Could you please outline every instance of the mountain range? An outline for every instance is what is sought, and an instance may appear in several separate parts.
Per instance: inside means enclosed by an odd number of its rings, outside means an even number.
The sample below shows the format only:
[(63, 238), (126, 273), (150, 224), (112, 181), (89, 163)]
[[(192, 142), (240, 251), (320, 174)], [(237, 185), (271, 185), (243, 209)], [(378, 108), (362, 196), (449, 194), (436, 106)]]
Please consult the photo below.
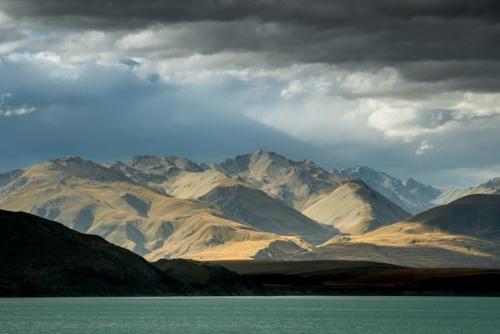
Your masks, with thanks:
[(403, 265), (447, 267), (454, 266), (471, 266), (494, 267), (500, 265), (496, 227), (500, 225), (500, 213), (491, 208), (496, 206), (500, 191), (498, 179), (470, 189), (448, 192), (410, 180), (404, 181), (366, 167), (326, 170), (311, 161), (293, 161), (276, 153), (260, 150), (251, 154), (241, 155), (213, 165), (201, 164), (180, 157), (138, 156), (126, 161), (118, 161), (102, 164), (72, 156), (51, 160), (22, 169), (0, 174), (0, 209), (23, 211), (59, 222), (77, 231), (101, 236), (112, 243), (130, 250), (152, 261), (176, 258), (201, 260), (270, 259), (276, 260), (295, 259), (358, 259)]
[(368, 167), (360, 166), (350, 168), (333, 168), (332, 174), (349, 179), (358, 179), (364, 181), (367, 185), (387, 198), (408, 212), (414, 214), (426, 210), (436, 205), (432, 202), (442, 194), (442, 190), (418, 182), (411, 178), (407, 180), (401, 180), (382, 172), (377, 171)]
[(183, 259), (161, 260), (152, 263), (145, 260), (138, 255), (110, 243), (98, 236), (80, 233), (55, 222), (29, 214), (0, 210), (0, 263), (0, 297), (126, 296), (219, 295), (286, 295), (371, 294), (475, 295), (498, 296), (500, 291), (497, 285), (500, 269), (413, 269), (380, 263), (353, 261), (264, 261), (260, 260), (203, 262)]
[(446, 204), (465, 196), (476, 194), (500, 194), (500, 177), (494, 178), (480, 185), (462, 189), (443, 190), (432, 186), (423, 184), (411, 178), (404, 180), (399, 179), (384, 173), (365, 166), (358, 166), (350, 168), (335, 168), (330, 172), (334, 175), (351, 180), (361, 180), (369, 186), (411, 214), (417, 214), (441, 204)]

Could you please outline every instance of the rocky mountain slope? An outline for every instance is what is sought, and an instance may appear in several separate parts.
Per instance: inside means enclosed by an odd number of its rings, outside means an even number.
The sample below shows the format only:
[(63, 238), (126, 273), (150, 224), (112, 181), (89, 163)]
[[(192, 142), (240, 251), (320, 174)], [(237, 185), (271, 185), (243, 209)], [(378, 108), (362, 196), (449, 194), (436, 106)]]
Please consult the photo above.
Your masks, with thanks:
[(225, 161), (215, 166), (228, 175), (238, 178), (276, 198), (280, 199), (292, 206), (300, 208), (303, 203), (313, 196), (322, 193), (326, 193), (330, 192), (336, 188), (342, 183), (342, 179), (334, 176), (323, 169), (311, 161), (292, 161), (278, 154), (262, 150), (250, 154), (242, 155)]
[[(98, 235), (115, 244), (133, 251), (152, 261), (175, 258), (203, 260), (256, 259), (338, 259), (376, 261), (415, 266), (478, 266), (489, 267), (498, 265), (496, 230), (487, 224), (491, 217), (473, 208), (487, 205), (489, 197), (480, 198), (470, 207), (453, 203), (411, 217), (395, 203), (373, 188), (377, 187), (403, 204), (413, 201), (413, 210), (439, 192), (434, 188), (422, 185), (412, 180), (402, 182), (385, 174), (361, 168), (330, 173), (309, 161), (293, 161), (275, 153), (260, 150), (252, 154), (242, 155), (215, 165), (199, 164), (183, 158), (171, 157), (138, 156), (126, 161), (101, 164), (75, 157), (64, 157), (0, 175), (0, 208), (27, 212), (58, 221), (78, 231)], [(498, 180), (493, 180), (473, 191), (495, 193), (498, 189)], [(457, 225), (486, 228), (482, 234), (456, 229)], [(358, 179), (357, 175), (372, 180), (373, 187)], [(423, 224), (426, 216), (433, 223)]]
[(344, 233), (363, 233), (379, 226), (397, 221), (408, 217), (407, 213), (389, 200), (377, 193), (365, 184), (347, 182), (350, 178), (345, 175), (330, 173), (310, 161), (293, 161), (273, 152), (260, 150), (252, 154), (242, 155), (232, 159), (228, 159), (215, 166), (226, 174), (236, 177), (276, 198), (280, 199), (299, 210), (305, 215), (322, 224), (334, 226)]
[(116, 170), (125, 175), (139, 184), (152, 188), (164, 193), (180, 198), (196, 198), (203, 195), (215, 187), (222, 184), (235, 184), (239, 182), (231, 178), (219, 171), (204, 164), (197, 164), (185, 158), (171, 157), (141, 156), (137, 156), (125, 162), (116, 161), (108, 165), (111, 169)]
[(455, 200), (468, 195), (479, 194), (500, 194), (500, 178), (494, 178), (482, 184), (464, 189), (443, 190), (438, 188), (420, 183), (411, 178), (407, 180), (401, 180), (382, 172), (363, 166), (348, 168), (335, 168), (330, 172), (335, 176), (351, 180), (361, 180), (366, 183), (369, 187), (378, 192), (411, 214), (416, 214), (442, 204), (447, 204)]
[(434, 202), (436, 198), (442, 194), (442, 190), (426, 185), (420, 183), (411, 178), (405, 181), (393, 177), (385, 173), (374, 170), (368, 167), (360, 166), (350, 168), (336, 168), (331, 171), (334, 175), (352, 180), (361, 180), (366, 183), (369, 187), (376, 191), (411, 214), (415, 214), (426, 210), (435, 206)]
[(462, 197), (475, 194), (500, 194), (500, 178), (494, 178), (486, 182), (477, 186), (466, 188), (468, 189), (457, 189), (443, 192), (442, 194), (433, 201), (435, 205), (446, 204), (451, 202)]
[(176, 198), (166, 194), (160, 189), (144, 185), (117, 170), (76, 157), (68, 157), (54, 160), (27, 168), (16, 178), (1, 188), (3, 194), (0, 198), (0, 208), (29, 212), (50, 219), (56, 220), (79, 231), (99, 235), (116, 244), (151, 259), (176, 257), (203, 258), (208, 256), (246, 258), (271, 256), (310, 248), (310, 245), (299, 237), (287, 237), (268, 232), (226, 218), (222, 212), (211, 205), (198, 201)]
[(363, 234), (385, 225), (408, 218), (409, 214), (377, 192), (371, 189), (363, 181), (351, 181), (345, 183), (330, 193), (326, 194), (322, 194), (306, 202), (302, 211), (303, 214), (320, 223), (333, 226), (343, 233), (352, 234)]
[(262, 191), (242, 185), (237, 185), (233, 186), (220, 186), (215, 188), (208, 193), (198, 199), (213, 204), (220, 208), (226, 216), (232, 219), (255, 227), (261, 230), (269, 231), (280, 235), (295, 236), (299, 236), (305, 240), (313, 244), (318, 244), (327, 240), (328, 236), (332, 236), (338, 233), (335, 228), (327, 226), (322, 226), (316, 221), (305, 216), (280, 200), (271, 197)]

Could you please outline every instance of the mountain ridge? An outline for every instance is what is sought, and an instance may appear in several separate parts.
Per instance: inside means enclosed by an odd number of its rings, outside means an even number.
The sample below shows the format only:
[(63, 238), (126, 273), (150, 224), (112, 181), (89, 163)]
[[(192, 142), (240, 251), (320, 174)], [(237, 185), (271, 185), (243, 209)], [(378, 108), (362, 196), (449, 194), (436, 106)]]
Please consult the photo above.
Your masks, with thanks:
[(312, 195), (331, 191), (340, 185), (342, 180), (336, 177), (309, 160), (297, 161), (290, 160), (283, 156), (276, 153), (263, 150), (259, 150), (254, 153), (236, 156), (235, 158), (229, 158), (215, 166), (231, 176), (241, 178), (246, 182), (272, 196), (280, 199), (292, 206), (297, 208)]
[[(418, 222), (408, 221), (408, 213), (361, 179), (349, 179), (356, 173), (379, 176), (379, 183), (387, 182), (386, 193), (394, 185), (405, 188), (410, 195), (435, 195), (439, 190), (419, 183), (412, 178), (402, 181), (383, 173), (361, 167), (349, 174), (336, 172), (350, 177), (334, 175), (309, 160), (293, 161), (276, 153), (260, 150), (254, 153), (237, 156), (215, 165), (200, 164), (184, 158), (145, 155), (134, 157), (124, 162), (117, 161), (106, 164), (100, 164), (74, 156), (62, 157), (0, 175), (0, 208), (30, 212), (49, 219), (59, 221), (78, 231), (100, 235), (110, 242), (133, 251), (150, 260), (181, 258), (200, 260), (291, 259), (304, 257), (361, 259), (405, 263), (405, 257), (411, 257), (411, 264), (433, 263), (444, 266), (444, 258), (457, 265), (476, 262), (482, 266), (496, 265), (496, 242), (483, 235), (463, 235), (451, 230), (426, 229)], [(498, 180), (494, 179), (482, 187), (496, 192)], [(476, 209), (465, 208), (474, 215)], [(445, 211), (439, 211), (441, 216), (446, 216)], [(424, 262), (434, 258), (436, 262)]]
[(450, 203), (455, 200), (468, 195), (481, 194), (500, 194), (500, 177), (496, 177), (485, 182), (477, 186), (470, 187), (465, 189), (457, 189), (443, 192), (442, 194), (432, 202), (437, 205)]
[[(79, 158), (71, 157), (43, 163), (26, 168), (20, 177), (24, 180), (21, 186), (10, 188), (10, 184), (6, 185), (10, 190), (7, 195), (0, 197), (0, 208), (30, 212), (53, 220), (57, 220), (83, 232), (97, 234), (118, 245), (134, 251), (143, 256), (184, 257), (204, 257), (204, 251), (213, 254), (212, 248), (220, 249), (221, 257), (225, 250), (218, 244), (211, 241), (221, 238), (230, 244), (233, 239), (242, 243), (239, 255), (244, 258), (254, 256), (266, 248), (271, 255), (277, 240), (280, 246), (291, 251), (311, 247), (298, 238), (284, 237), (263, 231), (225, 218), (223, 213), (207, 204), (195, 199), (182, 199), (173, 197), (149, 186), (140, 184), (117, 171)], [(198, 230), (197, 239), (185, 237), (193, 230)]]
[(383, 172), (377, 171), (371, 168), (364, 166), (357, 166), (350, 168), (333, 168), (332, 174), (349, 179), (358, 179), (363, 181), (370, 187), (384, 196), (408, 212), (414, 214), (430, 208), (434, 206), (433, 201), (443, 192), (440, 189), (420, 183), (412, 178), (405, 180), (401, 180)]

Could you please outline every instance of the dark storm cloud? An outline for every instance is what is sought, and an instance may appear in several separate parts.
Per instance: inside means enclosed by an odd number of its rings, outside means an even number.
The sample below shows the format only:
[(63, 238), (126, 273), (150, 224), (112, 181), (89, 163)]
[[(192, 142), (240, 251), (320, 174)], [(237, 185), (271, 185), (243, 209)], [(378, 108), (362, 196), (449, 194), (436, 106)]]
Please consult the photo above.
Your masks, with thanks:
[(178, 22), (208, 20), (219, 21), (229, 21), (250, 18), (256, 18), (263, 21), (288, 22), (327, 27), (336, 26), (351, 22), (374, 21), (380, 18), (405, 20), (423, 17), (454, 19), (482, 18), (495, 21), (500, 13), (500, 4), (493, 0), (462, 1), (458, 0), (407, 0), (403, 2), (396, 0), (381, 0), (377, 1), (365, 0), (358, 1), (342, 0), (333, 1), (329, 0), (252, 0), (248, 1), (232, 0), (172, 0), (168, 1), (152, 0), (148, 1), (126, 0), (47, 0), (43, 1), (33, 0), (3, 0), (4, 7), (8, 12), (17, 16), (61, 17), (70, 16), (78, 18), (101, 19), (112, 26), (121, 26), (125, 23), (132, 24), (140, 22), (148, 24), (153, 21), (162, 22)]
[[(408, 1), (386, 0), (375, 1), (369, 0), (354, 1), (350, 0), (256, 0), (252, 1), (222, 0), (202, 1), (198, 0), (148, 1), (106, 0), (0, 0), (1, 8), (13, 17), (52, 27), (63, 27), (67, 29), (83, 29), (92, 28), (114, 30), (130, 30), (148, 27), (154, 24), (184, 24), (192, 29), (194, 37), (187, 37), (176, 46), (186, 54), (193, 52), (209, 54), (227, 50), (237, 50), (268, 53), (273, 60), (286, 63), (295, 62), (322, 62), (347, 66), (351, 64), (369, 64), (374, 67), (391, 66), (398, 68), (407, 79), (426, 82), (448, 81), (450, 89), (466, 89), (484, 91), (498, 90), (498, 81), (491, 77), (500, 71), (500, 2), (493, 0), (462, 1), (458, 0), (412, 0)], [(435, 71), (435, 63), (448, 63), (444, 71)]]
[[(136, 154), (176, 154), (210, 162), (261, 147), (277, 151), (296, 159), (309, 158), (327, 166), (365, 164), (381, 169), (404, 170), (401, 176), (420, 175), (457, 168), (489, 168), (500, 164), (497, 147), (500, 141), (498, 100), (485, 94), (463, 95), (472, 92), (500, 92), (500, 2), (491, 0), (274, 0), (141, 0), (0, 0), (0, 94), (8, 94), (9, 109), (35, 108), (34, 113), (0, 118), (0, 170), (68, 154), (78, 154), (91, 159), (107, 161)], [(343, 117), (343, 104), (332, 103), (336, 98), (350, 103), (375, 99), (374, 107), (350, 118)], [(250, 74), (239, 82), (223, 74), (225, 70)], [(251, 94), (253, 88), (266, 92), (272, 89), (272, 98)], [(253, 119), (244, 116), (258, 109), (267, 110)], [(275, 124), (263, 117), (278, 111)], [(411, 129), (419, 133), (413, 138), (402, 136)], [(198, 76), (213, 75), (210, 79), (198, 82)], [(395, 137), (388, 136), (389, 129), (401, 134)], [(304, 66), (304, 73), (297, 70), (305, 63), (321, 63)], [(300, 98), (316, 103), (300, 105)], [(281, 114), (278, 107), (288, 100)], [(228, 81), (225, 86), (216, 86), (219, 81)], [(375, 112), (376, 125), (369, 122)], [(318, 143), (309, 133), (318, 134)], [(31, 59), (10, 61), (15, 57)]]

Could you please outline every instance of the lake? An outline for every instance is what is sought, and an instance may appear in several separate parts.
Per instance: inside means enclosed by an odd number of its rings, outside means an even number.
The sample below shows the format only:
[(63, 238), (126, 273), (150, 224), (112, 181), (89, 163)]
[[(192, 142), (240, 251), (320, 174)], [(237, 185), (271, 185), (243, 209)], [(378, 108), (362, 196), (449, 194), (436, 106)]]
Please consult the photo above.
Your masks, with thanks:
[(46, 333), (55, 334), (104, 333), (109, 334), (122, 333), (179, 333), (183, 334), (200, 333), (331, 333), (352, 334), (443, 333), (457, 334), (462, 333), (500, 333), (500, 298), (418, 297), (193, 297), (177, 298), (52, 298), (30, 299), (0, 299), (0, 333)]

